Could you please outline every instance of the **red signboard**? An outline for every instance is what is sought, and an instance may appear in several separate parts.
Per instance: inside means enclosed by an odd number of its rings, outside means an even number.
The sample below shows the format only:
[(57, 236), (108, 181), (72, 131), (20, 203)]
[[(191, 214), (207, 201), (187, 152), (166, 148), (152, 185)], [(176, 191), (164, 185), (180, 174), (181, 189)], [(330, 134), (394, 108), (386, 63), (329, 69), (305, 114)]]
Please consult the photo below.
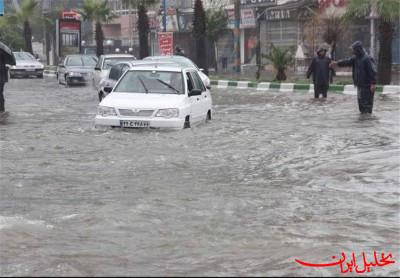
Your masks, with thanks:
[(158, 39), (160, 55), (173, 55), (173, 32), (159, 32), (158, 35)]
[(60, 21), (59, 26), (59, 28), (63, 30), (76, 31), (80, 31), (80, 27), (81, 25), (79, 21)]

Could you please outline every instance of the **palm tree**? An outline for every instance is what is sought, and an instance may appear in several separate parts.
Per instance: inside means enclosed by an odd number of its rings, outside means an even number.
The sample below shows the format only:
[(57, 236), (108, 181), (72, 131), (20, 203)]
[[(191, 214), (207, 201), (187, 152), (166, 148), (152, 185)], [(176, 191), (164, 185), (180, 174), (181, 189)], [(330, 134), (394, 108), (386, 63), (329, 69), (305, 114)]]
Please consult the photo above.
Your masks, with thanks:
[(362, 17), (364, 18), (370, 14), (371, 10), (376, 9), (378, 19), (379, 41), (378, 73), (378, 83), (384, 85), (391, 84), (392, 58), (392, 44), (394, 32), (394, 23), (400, 21), (400, 7), (399, 0), (349, 0), (346, 14), (345, 15), (346, 18)]
[(37, 2), (34, 0), (22, 0), (20, 7), (18, 10), (16, 10), (15, 14), (10, 15), (9, 18), (10, 22), (13, 22), (19, 24), (17, 25), (22, 25), (24, 41), (25, 41), (25, 48), (24, 46), (25, 51), (29, 52), (33, 55), (32, 43), (32, 39), (31, 20), (37, 16), (36, 11), (37, 13)]
[(129, 7), (129, 8), (133, 8), (137, 10), (138, 12), (138, 25), (139, 37), (140, 57), (141, 59), (146, 57), (149, 56), (149, 47), (148, 43), (149, 27), (149, 20), (147, 14), (147, 8), (157, 2), (156, 0), (123, 0), (123, 3)]
[(293, 56), (290, 48), (284, 48), (286, 49), (275, 47), (272, 43), (270, 53), (266, 55), (261, 55), (265, 58), (266, 58), (271, 61), (274, 67), (277, 71), (276, 80), (281, 81), (283, 81), (287, 79), (286, 75), (286, 71), (287, 67), (291, 64), (293, 60)]
[(206, 17), (204, 9), (201, 0), (196, 0), (194, 9), (193, 32), (193, 36), (196, 41), (196, 63), (199, 67), (204, 69), (204, 72), (208, 75), (207, 55), (206, 40)]
[(115, 17), (108, 6), (107, 0), (85, 0), (81, 7), (78, 11), (82, 16), (84, 20), (91, 21), (95, 21), (95, 29), (96, 51), (96, 55), (99, 56), (103, 54), (104, 50), (103, 46), (104, 36), (102, 28), (102, 23), (107, 22)]
[(218, 71), (218, 55), (217, 42), (219, 37), (223, 34), (226, 29), (227, 23), (227, 16), (225, 12), (221, 7), (220, 9), (216, 10), (208, 10), (206, 14), (206, 24), (207, 36), (210, 42), (213, 44), (214, 48), (215, 64), (215, 69), (217, 73)]

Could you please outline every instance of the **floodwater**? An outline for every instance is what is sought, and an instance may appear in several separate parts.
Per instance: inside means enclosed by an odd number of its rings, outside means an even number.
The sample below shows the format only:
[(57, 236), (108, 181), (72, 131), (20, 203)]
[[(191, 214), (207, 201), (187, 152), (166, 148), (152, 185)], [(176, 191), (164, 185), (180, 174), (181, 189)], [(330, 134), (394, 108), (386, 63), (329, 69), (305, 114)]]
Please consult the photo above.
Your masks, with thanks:
[(400, 250), (400, 139), (400, 98), (376, 97), (374, 115), (371, 119), (361, 119), (358, 114), (355, 96), (329, 94), (327, 101), (313, 101), (310, 93), (266, 93), (249, 90), (213, 89), (213, 120), (209, 123), (182, 131), (95, 129), (94, 122), (97, 106), (97, 94), (89, 87), (65, 88), (57, 85), (53, 77), (42, 80), (30, 79), (12, 80), (6, 87), (6, 107), (10, 117), (0, 125), (0, 276), (137, 276), (141, 275), (212, 276), (339, 276), (340, 266), (321, 268), (304, 267), (296, 263), (295, 259), (313, 263), (327, 263), (344, 251), (349, 258), (353, 251), (360, 261), (362, 252), (371, 260), (374, 252), (393, 254), (395, 264), (371, 268), (371, 276), (399, 276)]

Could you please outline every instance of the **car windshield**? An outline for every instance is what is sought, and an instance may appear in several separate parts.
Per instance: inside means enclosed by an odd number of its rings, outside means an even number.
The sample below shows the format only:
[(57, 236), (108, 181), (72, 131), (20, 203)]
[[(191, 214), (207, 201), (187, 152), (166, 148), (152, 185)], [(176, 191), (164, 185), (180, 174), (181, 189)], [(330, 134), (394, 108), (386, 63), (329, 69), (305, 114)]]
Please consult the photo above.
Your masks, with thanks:
[(137, 70), (135, 71), (129, 71), (124, 75), (114, 91), (118, 93), (140, 93), (163, 94), (184, 94), (183, 83), (182, 72), (157, 71), (155, 70), (151, 71)]
[(69, 56), (66, 62), (67, 67), (68, 66), (95, 66), (97, 61), (96, 62), (96, 58), (92, 56)]
[(120, 62), (129, 61), (133, 59), (133, 57), (116, 57), (112, 58), (106, 58), (104, 61), (102, 69), (108, 70), (114, 65)]
[(32, 61), (36, 61), (35, 57), (29, 53), (23, 52), (15, 52), (14, 55), (16, 59), (17, 60)]

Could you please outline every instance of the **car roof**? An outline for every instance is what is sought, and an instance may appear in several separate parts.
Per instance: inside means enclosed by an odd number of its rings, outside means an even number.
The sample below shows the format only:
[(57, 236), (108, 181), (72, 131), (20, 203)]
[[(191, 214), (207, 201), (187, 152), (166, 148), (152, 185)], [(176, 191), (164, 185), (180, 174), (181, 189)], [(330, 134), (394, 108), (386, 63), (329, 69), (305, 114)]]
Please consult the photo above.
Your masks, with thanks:
[(118, 58), (120, 57), (125, 58), (133, 58), (131, 57), (135, 58), (136, 57), (130, 54), (103, 54), (102, 56), (105, 58), (115, 58), (113, 57)]
[(137, 65), (133, 67), (130, 68), (129, 71), (143, 70), (150, 71), (148, 70), (164, 71), (177, 72), (181, 72), (187, 68), (185, 68), (176, 64), (171, 64), (173, 63), (169, 64), (147, 64)]

